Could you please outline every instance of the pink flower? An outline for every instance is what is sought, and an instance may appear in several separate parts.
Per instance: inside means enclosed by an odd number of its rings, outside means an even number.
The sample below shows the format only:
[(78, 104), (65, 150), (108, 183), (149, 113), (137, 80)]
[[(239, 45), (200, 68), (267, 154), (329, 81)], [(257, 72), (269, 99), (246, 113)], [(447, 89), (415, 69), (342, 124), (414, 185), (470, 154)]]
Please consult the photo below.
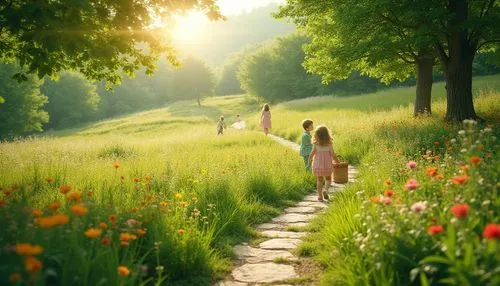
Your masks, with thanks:
[(407, 164), (407, 166), (409, 169), (413, 169), (417, 167), (417, 163), (414, 161), (409, 161)]
[(425, 201), (423, 202), (418, 202), (414, 203), (411, 207), (411, 210), (415, 213), (420, 213), (424, 211), (427, 207), (427, 202)]
[(418, 188), (419, 186), (419, 184), (417, 180), (412, 178), (413, 179), (409, 179), (405, 185), (405, 188), (408, 190), (414, 190)]
[(384, 203), (387, 205), (391, 205), (392, 201), (389, 197), (385, 197), (384, 199)]

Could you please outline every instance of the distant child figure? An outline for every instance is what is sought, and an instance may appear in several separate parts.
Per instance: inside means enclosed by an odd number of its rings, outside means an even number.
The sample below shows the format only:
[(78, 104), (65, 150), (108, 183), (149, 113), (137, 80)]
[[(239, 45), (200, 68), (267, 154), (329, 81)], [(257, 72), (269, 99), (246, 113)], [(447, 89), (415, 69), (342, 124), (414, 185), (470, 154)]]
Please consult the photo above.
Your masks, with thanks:
[(224, 116), (220, 116), (220, 118), (218, 122), (217, 123), (217, 135), (223, 135), (223, 131), (226, 127), (226, 125), (224, 121)]
[(244, 129), (246, 127), (246, 123), (243, 121), (241, 119), (239, 114), (237, 114), (236, 118), (237, 116), (236, 122), (231, 125), (231, 127), (235, 128), (236, 129)]
[(331, 184), (331, 177), (333, 170), (333, 163), (340, 163), (332, 147), (332, 137), (328, 128), (322, 125), (317, 127), (314, 133), (312, 140), (313, 147), (309, 159), (309, 163), (313, 162), (312, 168), (313, 172), (317, 179), (317, 192), (319, 201), (327, 200), (329, 199), (328, 192), (323, 193), (323, 179), (326, 179), (326, 186), (327, 192)]
[(265, 135), (267, 136), (271, 127), (271, 116), (270, 109), (268, 104), (264, 104), (261, 114), (260, 124), (261, 126), (264, 130)]
[(306, 170), (306, 171), (310, 172), (311, 170), (311, 165), (309, 161), (309, 157), (311, 153), (313, 146), (311, 140), (312, 140), (311, 131), (313, 131), (314, 130), (313, 121), (309, 119), (306, 119), (302, 121), (302, 126), (304, 130), (301, 141), (300, 150), (300, 154), (303, 158)]

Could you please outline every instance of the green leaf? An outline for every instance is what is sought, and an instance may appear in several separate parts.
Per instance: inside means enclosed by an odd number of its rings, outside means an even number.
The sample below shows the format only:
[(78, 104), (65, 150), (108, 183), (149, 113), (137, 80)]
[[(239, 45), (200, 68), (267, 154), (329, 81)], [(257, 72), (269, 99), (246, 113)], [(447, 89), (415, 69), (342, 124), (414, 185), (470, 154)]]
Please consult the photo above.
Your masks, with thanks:
[(421, 263), (434, 263), (450, 265), (453, 264), (449, 259), (441, 256), (427, 256), (429, 257), (425, 257), (422, 261), (421, 259)]

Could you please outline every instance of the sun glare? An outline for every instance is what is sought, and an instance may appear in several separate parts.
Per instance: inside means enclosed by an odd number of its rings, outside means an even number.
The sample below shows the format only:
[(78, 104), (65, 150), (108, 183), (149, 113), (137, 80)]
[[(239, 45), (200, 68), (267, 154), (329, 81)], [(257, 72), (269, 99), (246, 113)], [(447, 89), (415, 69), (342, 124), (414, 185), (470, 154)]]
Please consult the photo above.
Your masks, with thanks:
[(172, 36), (175, 41), (183, 43), (188, 43), (193, 42), (200, 38), (205, 24), (209, 21), (206, 16), (199, 12), (191, 12), (186, 15), (182, 16), (175, 16), (175, 24), (172, 30)]

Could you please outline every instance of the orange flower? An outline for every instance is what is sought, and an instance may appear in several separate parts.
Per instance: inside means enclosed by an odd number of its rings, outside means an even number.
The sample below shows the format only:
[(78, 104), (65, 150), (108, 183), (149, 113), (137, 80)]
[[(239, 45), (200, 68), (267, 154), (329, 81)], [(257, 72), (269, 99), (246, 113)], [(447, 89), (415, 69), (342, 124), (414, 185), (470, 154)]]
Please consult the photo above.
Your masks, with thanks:
[(161, 208), (162, 207), (165, 207), (169, 204), (167, 202), (163, 201), (161, 202), (160, 203)]
[(137, 238), (137, 236), (133, 234), (128, 233), (124, 232), (126, 233), (121, 233), (120, 236), (120, 240), (123, 241), (127, 242), (132, 240), (136, 240)]
[(43, 248), (39, 245), (33, 245), (29, 243), (19, 243), (17, 244), (16, 245), (16, 253), (21, 256), (33, 256), (41, 254), (43, 252)]
[(129, 242), (127, 241), (120, 241), (120, 246), (124, 247), (129, 246)]
[(88, 213), (88, 209), (84, 206), (81, 204), (76, 204), (72, 206), (71, 207), (70, 209), (74, 215), (79, 216), (83, 216), (87, 214)]
[(118, 169), (120, 166), (119, 162), (114, 162), (113, 167), (116, 169)]
[(462, 185), (466, 183), (467, 183), (468, 179), (468, 176), (466, 175), (460, 175), (462, 176), (457, 176), (452, 179), (452, 182), (457, 185)]
[(392, 183), (390, 179), (386, 179), (384, 182), (384, 185), (388, 186), (392, 184), (390, 183)]
[(438, 168), (436, 167), (430, 167), (426, 168), (426, 171), (427, 175), (431, 176), (432, 177), (436, 176), (437, 174)]
[(13, 283), (16, 282), (18, 282), (22, 280), (22, 277), (20, 273), (16, 272), (12, 273), (9, 277), (9, 281)]
[(56, 214), (52, 216), (52, 218), (58, 226), (59, 225), (64, 225), (68, 223), (69, 221), (69, 217), (67, 215), (63, 214)]
[(53, 178), (47, 177), (46, 180), (48, 184), (50, 184), (55, 180)]
[(85, 236), (86, 236), (93, 239), (94, 238), (96, 238), (100, 236), (102, 231), (99, 229), (95, 228), (91, 228), (89, 229), (85, 232)]
[(49, 208), (53, 210), (54, 211), (58, 210), (61, 206), (62, 205), (58, 202), (56, 201), (52, 203), (49, 206)]
[(481, 161), (481, 158), (478, 156), (473, 156), (470, 158), (470, 162), (474, 165), (479, 165)]
[(99, 226), (101, 229), (105, 229), (109, 227), (108, 226), (105, 222), (101, 222), (99, 225)]
[(394, 194), (395, 193), (391, 190), (385, 190), (384, 193), (384, 195), (388, 197), (392, 197)]
[(3, 191), (3, 192), (5, 196), (9, 196), (11, 194), (13, 190), (11, 189), (7, 189)]
[(461, 166), (460, 169), (465, 172), (469, 171), (469, 166), (467, 165), (463, 165), (465, 166)]
[(35, 217), (41, 217), (43, 213), (42, 212), (41, 210), (37, 209), (33, 209), (32, 211), (32, 215)]
[(68, 193), (67, 197), (66, 197), (69, 202), (77, 202), (81, 201), (81, 193), (79, 192), (73, 192), (69, 194)]
[(138, 177), (136, 177), (132, 180), (136, 183), (138, 183), (142, 180)]
[(118, 272), (120, 276), (126, 277), (130, 275), (130, 270), (125, 266), (119, 266), (118, 268)]
[(175, 199), (182, 199), (182, 194), (178, 193), (175, 194)]
[(109, 219), (113, 224), (116, 223), (117, 219), (117, 216), (115, 214), (111, 214), (110, 216), (109, 214)]
[(401, 153), (403, 152), (400, 151), (396, 152), (397, 157), (398, 156), (401, 156), (403, 154)]
[(26, 271), (31, 272), (37, 272), (41, 270), (43, 265), (41, 261), (33, 257), (27, 257), (25, 261), (25, 267)]
[(444, 179), (444, 175), (442, 174), (438, 174), (434, 177), (438, 180), (443, 180)]
[(380, 203), (381, 199), (379, 196), (373, 196), (375, 197), (371, 197), (370, 199), (372, 203)]
[(62, 194), (67, 194), (70, 190), (71, 192), (72, 187), (68, 185), (63, 185), (59, 187), (59, 189)]
[(37, 219), (36, 221), (39, 226), (43, 228), (51, 228), (55, 226), (68, 224), (67, 223), (69, 222), (69, 218), (67, 215), (63, 214), (55, 214), (55, 215), (47, 217), (42, 217)]
[(184, 235), (186, 231), (184, 229), (180, 229), (177, 231), (180, 235)]
[(434, 161), (439, 161), (440, 157), (436, 155), (435, 157), (434, 155)]
[(186, 207), (190, 204), (186, 201), (182, 201), (184, 202), (180, 202), (179, 204), (184, 207)]
[(136, 234), (140, 236), (144, 236), (146, 234), (146, 230), (144, 229), (137, 229), (136, 232)]
[(430, 226), (427, 231), (428, 233), (428, 234), (432, 235), (436, 235), (442, 232), (444, 229), (442, 225), (433, 225), (435, 226)]

